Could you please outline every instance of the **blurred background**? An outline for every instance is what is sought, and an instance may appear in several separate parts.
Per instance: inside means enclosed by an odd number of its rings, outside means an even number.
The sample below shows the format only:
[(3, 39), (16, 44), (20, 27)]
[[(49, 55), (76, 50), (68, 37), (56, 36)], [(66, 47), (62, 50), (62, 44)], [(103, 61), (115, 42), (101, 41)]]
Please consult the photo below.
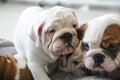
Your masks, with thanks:
[(118, 14), (120, 15), (120, 0), (0, 0), (0, 38), (6, 39), (9, 40), (11, 40), (12, 42), (14, 30), (18, 19), (19, 17), (19, 16), (24, 9), (28, 7), (38, 5), (44, 8), (48, 8), (56, 5), (68, 7), (75, 9), (76, 12), (78, 16), (79, 22), (81, 24), (82, 24), (98, 16), (109, 13), (113, 13)]

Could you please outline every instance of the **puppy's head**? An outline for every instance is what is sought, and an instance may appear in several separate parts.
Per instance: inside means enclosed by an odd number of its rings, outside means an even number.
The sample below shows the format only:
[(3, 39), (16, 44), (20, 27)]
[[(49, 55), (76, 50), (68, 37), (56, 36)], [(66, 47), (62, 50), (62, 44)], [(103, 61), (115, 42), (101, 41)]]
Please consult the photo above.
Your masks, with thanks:
[(82, 49), (84, 53), (84, 62), (86, 67), (91, 70), (98, 71), (105, 71), (110, 72), (120, 67), (120, 32), (119, 34), (120, 30), (120, 16), (112, 14), (107, 14), (109, 15), (106, 15), (99, 17), (96, 18), (87, 23), (87, 28), (83, 38), (83, 42), (82, 44), (83, 48)]
[[(81, 49), (82, 45), (81, 44), (81, 40), (79, 44), (79, 45), (72, 54), (67, 54), (59, 57), (58, 62), (59, 60), (59, 65), (58, 65), (60, 70), (68, 72), (72, 72), (74, 75), (78, 76), (79, 75), (83, 75), (84, 73), (82, 69), (83, 67), (83, 55)], [(85, 24), (81, 25), (81, 26), (77, 28), (78, 36), (79, 39), (82, 39), (84, 33), (87, 27), (87, 26), (88, 25)]]
[(36, 35), (38, 35), (35, 40), (36, 43), (37, 41), (37, 45), (43, 46), (42, 47), (46, 53), (48, 53), (49, 56), (53, 58), (55, 58), (57, 56), (65, 54), (72, 53), (75, 49), (78, 46), (79, 42), (77, 31), (78, 22), (77, 19), (75, 12), (72, 9), (58, 6), (57, 6), (55, 7), (54, 7), (48, 10), (44, 11), (43, 16), (40, 16), (44, 19), (39, 23), (39, 27), (35, 30), (37, 30), (36, 33), (37, 31)]

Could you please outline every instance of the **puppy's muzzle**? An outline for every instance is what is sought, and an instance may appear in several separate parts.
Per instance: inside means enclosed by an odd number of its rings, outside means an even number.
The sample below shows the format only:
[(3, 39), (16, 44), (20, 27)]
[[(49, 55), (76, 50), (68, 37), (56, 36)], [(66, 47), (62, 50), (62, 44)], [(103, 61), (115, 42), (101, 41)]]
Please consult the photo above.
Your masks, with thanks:
[(97, 54), (93, 55), (94, 65), (94, 67), (100, 67), (100, 66), (104, 61), (105, 56), (104, 55), (100, 53), (95, 53)]
[(68, 42), (66, 43), (71, 43), (72, 39), (72, 34), (68, 32), (64, 33), (61, 37), (61, 38), (65, 43)]

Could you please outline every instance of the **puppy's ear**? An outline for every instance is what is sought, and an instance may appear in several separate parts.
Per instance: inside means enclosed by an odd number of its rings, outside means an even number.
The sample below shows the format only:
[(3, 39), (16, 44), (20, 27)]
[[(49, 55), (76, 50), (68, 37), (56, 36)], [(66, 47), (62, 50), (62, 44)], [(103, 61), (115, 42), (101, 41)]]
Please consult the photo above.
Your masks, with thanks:
[(78, 38), (79, 40), (83, 40), (82, 39), (87, 28), (87, 24), (85, 23), (86, 24), (82, 24), (78, 29), (77, 27)]
[(76, 18), (77, 20), (77, 16), (75, 11), (73, 9), (72, 12), (73, 14)]
[(37, 48), (41, 42), (42, 44), (42, 39), (41, 41), (42, 37), (41, 39), (42, 35), (42, 32), (44, 24), (44, 22), (41, 24), (40, 24), (37, 30), (37, 35), (36, 33), (37, 37), (36, 46)]
[(29, 35), (32, 41), (35, 43), (35, 44), (37, 48), (40, 44), (41, 43), (42, 31), (44, 24), (44, 22), (42, 22), (38, 25), (36, 25), (32, 26), (29, 32)]

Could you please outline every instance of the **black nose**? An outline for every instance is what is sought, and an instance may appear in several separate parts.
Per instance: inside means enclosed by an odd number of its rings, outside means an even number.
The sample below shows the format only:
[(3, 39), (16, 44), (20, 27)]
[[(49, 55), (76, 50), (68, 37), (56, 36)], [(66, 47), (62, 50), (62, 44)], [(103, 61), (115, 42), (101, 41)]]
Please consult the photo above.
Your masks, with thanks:
[(103, 63), (105, 56), (103, 54), (99, 53), (98, 53), (93, 56), (94, 63), (95, 61), (96, 66), (100, 66), (101, 63)]
[(68, 32), (64, 33), (61, 37), (61, 39), (65, 42), (71, 42), (72, 40), (72, 34)]

